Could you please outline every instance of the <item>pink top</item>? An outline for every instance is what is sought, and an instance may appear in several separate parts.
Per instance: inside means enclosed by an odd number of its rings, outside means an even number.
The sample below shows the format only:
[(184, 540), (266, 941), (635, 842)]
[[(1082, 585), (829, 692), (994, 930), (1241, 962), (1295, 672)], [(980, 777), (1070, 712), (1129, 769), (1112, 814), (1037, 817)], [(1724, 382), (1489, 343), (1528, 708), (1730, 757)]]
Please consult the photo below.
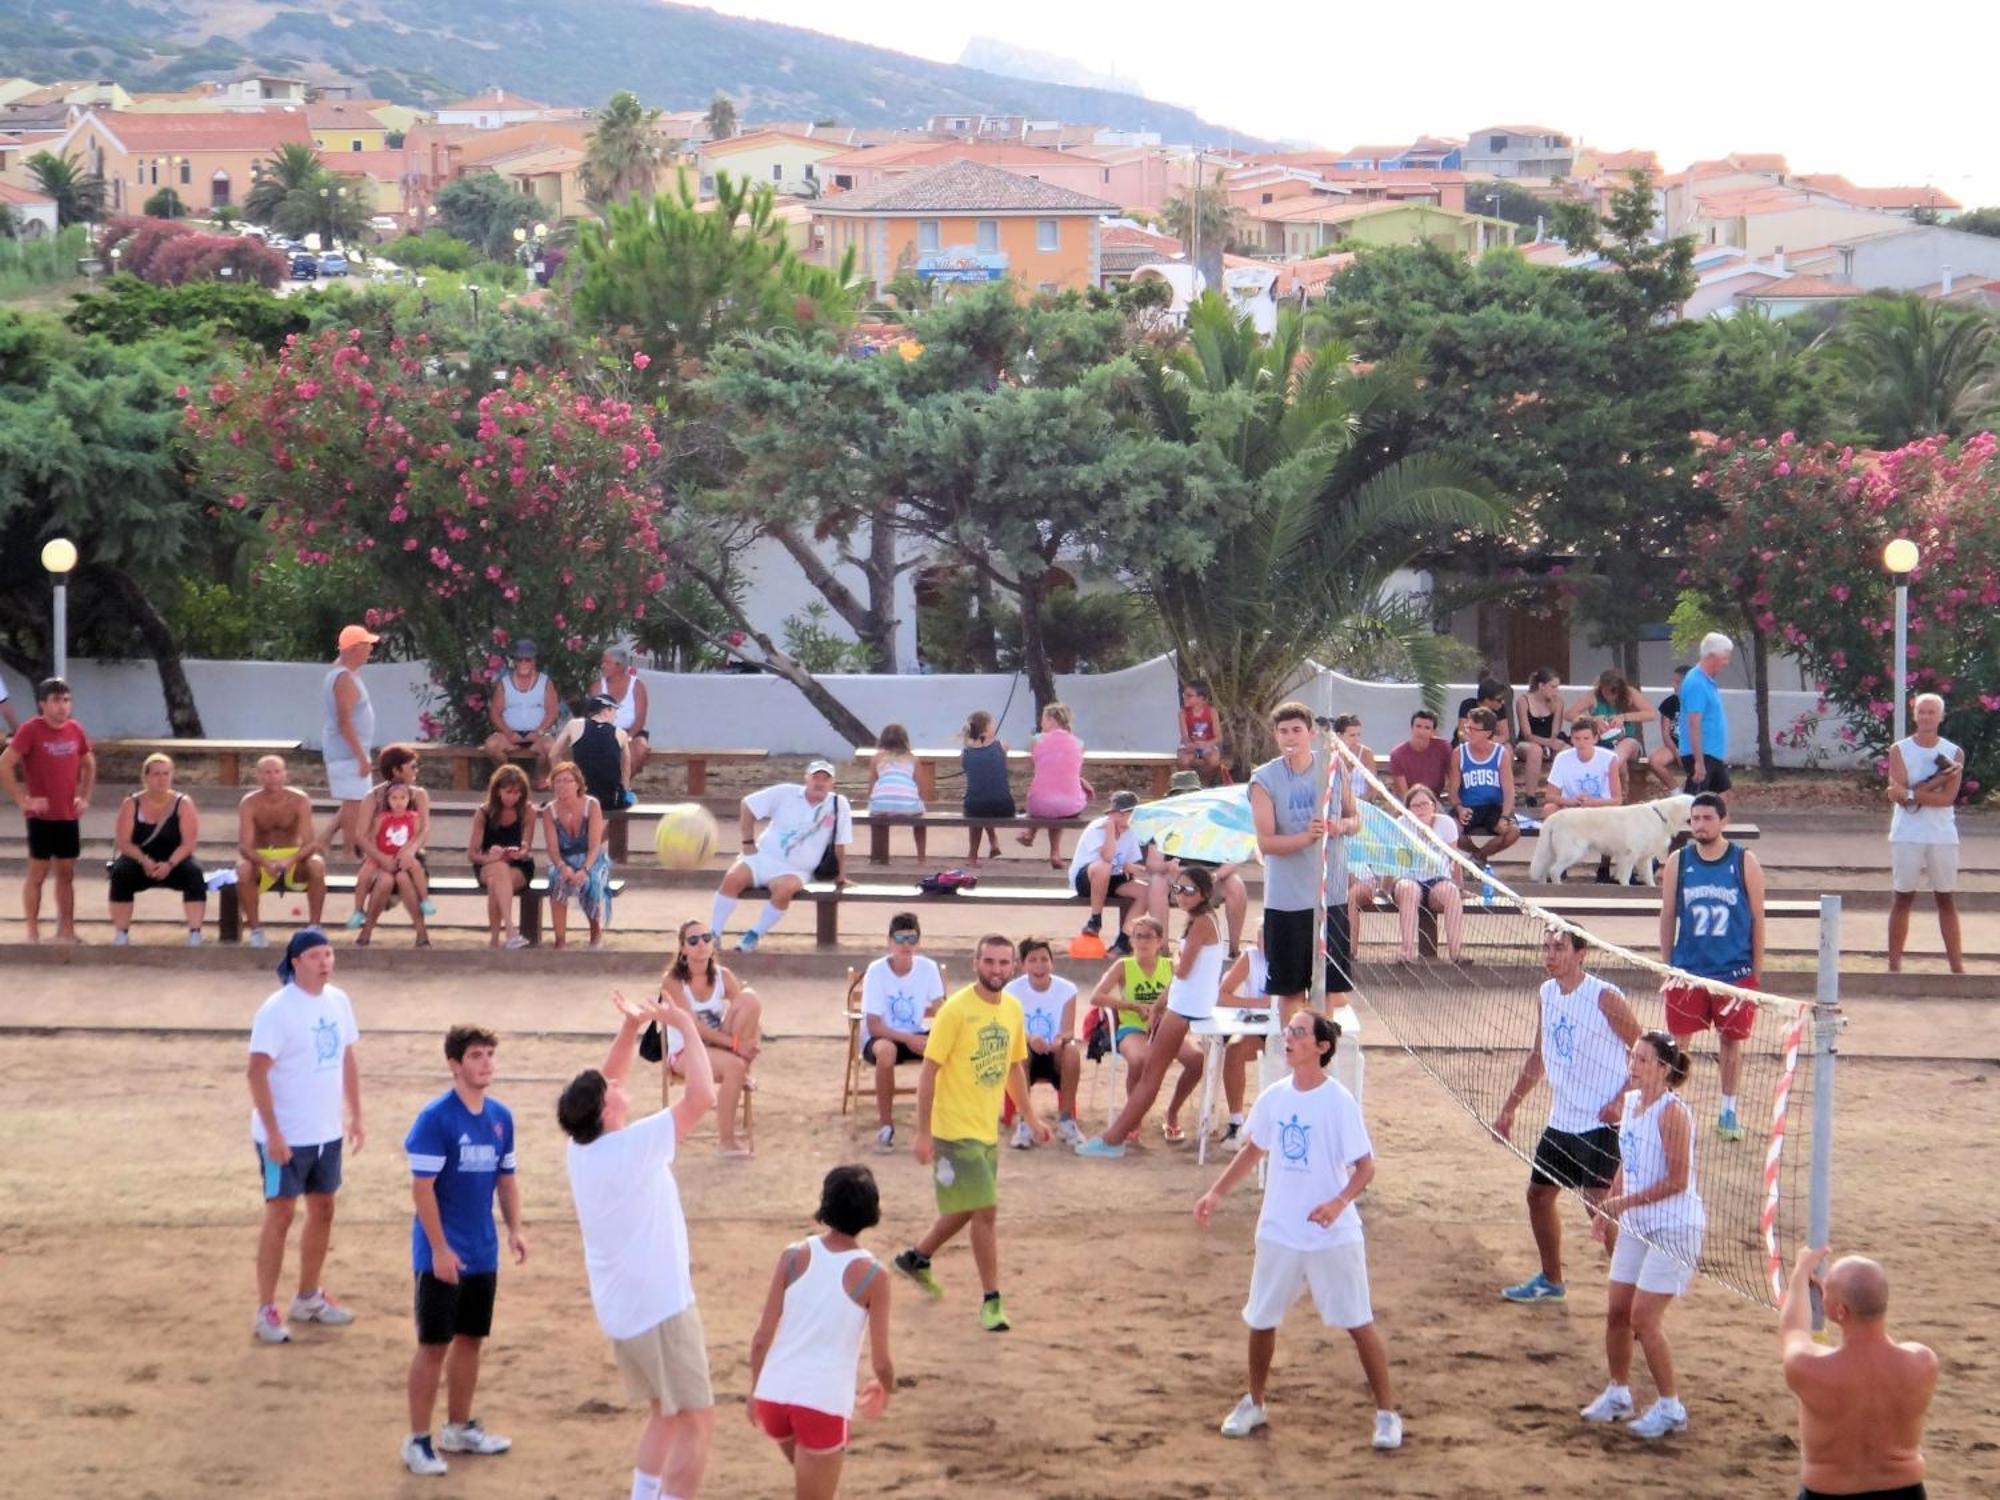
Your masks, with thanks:
[(1031, 817), (1069, 817), (1081, 812), (1088, 800), (1082, 785), (1084, 745), (1074, 734), (1059, 728), (1038, 735), (1030, 751), (1033, 772), (1027, 798), (1027, 815)]

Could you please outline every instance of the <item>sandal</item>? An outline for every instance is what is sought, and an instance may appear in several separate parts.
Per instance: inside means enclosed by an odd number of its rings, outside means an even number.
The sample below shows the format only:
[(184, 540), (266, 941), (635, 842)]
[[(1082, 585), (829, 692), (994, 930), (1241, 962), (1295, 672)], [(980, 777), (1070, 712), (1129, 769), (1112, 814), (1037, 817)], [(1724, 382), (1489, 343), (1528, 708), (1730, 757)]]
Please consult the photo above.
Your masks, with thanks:
[(1188, 1138), (1184, 1129), (1170, 1124), (1163, 1120), (1161, 1126), (1163, 1138), (1167, 1144), (1174, 1145), (1185, 1144)]

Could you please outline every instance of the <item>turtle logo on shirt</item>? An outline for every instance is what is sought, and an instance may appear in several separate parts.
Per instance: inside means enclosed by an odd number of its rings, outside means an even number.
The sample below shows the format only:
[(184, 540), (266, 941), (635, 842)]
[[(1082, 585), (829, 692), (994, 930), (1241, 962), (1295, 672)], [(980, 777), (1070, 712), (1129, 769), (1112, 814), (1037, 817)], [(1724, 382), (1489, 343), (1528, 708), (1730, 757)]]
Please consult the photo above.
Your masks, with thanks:
[(1295, 1113), (1291, 1119), (1281, 1124), (1279, 1128), (1279, 1143), (1281, 1155), (1287, 1162), (1304, 1163), (1309, 1155), (1311, 1126), (1301, 1123)]
[(323, 1064), (334, 1060), (339, 1055), (339, 1028), (329, 1019), (323, 1017), (315, 1025), (312, 1032), (316, 1062)]
[(1566, 1063), (1573, 1060), (1576, 1028), (1568, 1017), (1558, 1017), (1550, 1028), (1548, 1041), (1551, 1053), (1559, 1060)]
[(1029, 1036), (1036, 1041), (1053, 1042), (1056, 1030), (1056, 1018), (1047, 1012), (1038, 1010), (1026, 1015), (1026, 1029)]
[(900, 992), (889, 995), (885, 1007), (890, 1022), (895, 1028), (907, 1031), (914, 1029), (917, 1018), (917, 1006), (914, 996)]

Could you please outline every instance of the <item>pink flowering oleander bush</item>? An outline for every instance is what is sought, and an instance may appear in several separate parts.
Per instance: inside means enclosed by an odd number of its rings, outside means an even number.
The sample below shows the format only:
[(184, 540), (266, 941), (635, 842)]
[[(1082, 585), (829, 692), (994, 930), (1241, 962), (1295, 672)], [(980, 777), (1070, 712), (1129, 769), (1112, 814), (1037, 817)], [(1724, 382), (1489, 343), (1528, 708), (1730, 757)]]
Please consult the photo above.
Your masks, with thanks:
[(584, 394), (558, 372), (518, 370), (505, 386), (475, 391), (461, 381), (422, 336), (365, 344), (358, 331), (327, 330), (310, 339), (293, 336), (277, 356), (191, 394), (183, 415), (196, 465), (219, 505), (253, 514), (303, 565), (323, 566), (338, 557), (363, 559), (370, 597), (355, 600), (354, 615), (430, 665), (436, 690), (425, 724), (434, 737), (470, 740), (483, 736), (488, 691), (505, 669), (510, 640), (528, 635), (565, 699), (588, 688), (601, 651), (645, 616), (647, 599), (667, 585), (661, 495), (645, 476), (661, 450), (645, 412), (621, 400)]
[(1908, 694), (1937, 691), (1948, 703), (1943, 733), (1967, 751), (1966, 795), (1974, 797), (2000, 773), (2000, 439), (1985, 432), (1957, 441), (1932, 436), (1888, 453), (1797, 443), (1790, 436), (1711, 442), (1694, 482), (1713, 498), (1717, 518), (1696, 531), (1683, 584), (1737, 604), (1774, 645), (1795, 655), (1821, 684), (1822, 697), (1843, 711), (1862, 745), (1884, 758), (1893, 736), (1894, 583), (1882, 561), (1883, 548), (1893, 538), (1906, 537), (1919, 547), (1920, 563), (1909, 578)]

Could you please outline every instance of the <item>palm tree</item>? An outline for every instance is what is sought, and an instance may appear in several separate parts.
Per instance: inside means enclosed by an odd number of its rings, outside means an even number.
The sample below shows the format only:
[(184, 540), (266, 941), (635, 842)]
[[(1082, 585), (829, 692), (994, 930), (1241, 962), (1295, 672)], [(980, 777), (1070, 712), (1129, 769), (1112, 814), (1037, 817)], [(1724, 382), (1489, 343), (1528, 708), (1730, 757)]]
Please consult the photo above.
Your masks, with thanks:
[(109, 188), (99, 173), (86, 171), (79, 158), (67, 156), (59, 158), (44, 150), (29, 158), (25, 164), (38, 189), (56, 202), (59, 227), (94, 222), (103, 216)]
[(331, 249), (337, 244), (358, 248), (368, 232), (373, 214), (359, 189), (325, 167), (314, 148), (304, 144), (288, 144), (262, 163), (262, 169), (245, 200), (245, 212), (254, 220), (294, 237), (317, 235), (321, 249)]
[(726, 139), (737, 134), (738, 122), (735, 104), (725, 94), (717, 92), (706, 114), (707, 127), (712, 139)]
[(253, 222), (275, 227), (282, 207), (292, 196), (316, 185), (316, 179), (323, 170), (317, 151), (313, 146), (293, 143), (282, 146), (277, 153), (259, 164), (261, 169), (244, 202), (245, 211)]
[(1346, 344), (1332, 340), (1308, 351), (1299, 315), (1287, 312), (1268, 341), (1211, 293), (1191, 308), (1186, 341), (1171, 350), (1144, 353), (1140, 361), (1147, 408), (1162, 434), (1185, 443), (1210, 445), (1234, 472), (1242, 492), (1235, 523), (1214, 538), (1214, 556), (1197, 572), (1164, 571), (1148, 588), (1187, 675), (1209, 682), (1234, 756), (1247, 764), (1269, 743), (1265, 715), (1316, 654), (1339, 660), (1357, 645), (1388, 646), (1410, 663), (1429, 700), (1441, 689), (1446, 652), (1423, 605), (1389, 593), (1390, 578), (1440, 539), (1501, 527), (1511, 510), (1482, 480), (1449, 462), (1427, 458), (1386, 459), (1379, 432), (1415, 389), (1408, 371), (1390, 363), (1362, 372)]
[(655, 187), (658, 171), (669, 155), (667, 144), (659, 134), (660, 109), (645, 109), (633, 93), (622, 90), (612, 96), (593, 130), (581, 172), (588, 201), (601, 212), (607, 204), (636, 196), (650, 196)]
[(1994, 319), (1984, 313), (1945, 306), (1933, 300), (1912, 294), (1894, 298), (1871, 299), (1857, 308), (1840, 334), (1839, 349), (1855, 391), (1855, 418), (1880, 447), (1895, 447), (1936, 432), (1957, 436), (1992, 412), (2000, 379), (2000, 351)]
[(1199, 244), (1204, 247), (1232, 250), (1236, 248), (1241, 227), (1239, 212), (1228, 202), (1222, 169), (1218, 169), (1213, 183), (1184, 190), (1163, 205), (1160, 218), (1166, 231), (1182, 241), (1192, 254), (1195, 248), (1197, 215), (1199, 220)]

